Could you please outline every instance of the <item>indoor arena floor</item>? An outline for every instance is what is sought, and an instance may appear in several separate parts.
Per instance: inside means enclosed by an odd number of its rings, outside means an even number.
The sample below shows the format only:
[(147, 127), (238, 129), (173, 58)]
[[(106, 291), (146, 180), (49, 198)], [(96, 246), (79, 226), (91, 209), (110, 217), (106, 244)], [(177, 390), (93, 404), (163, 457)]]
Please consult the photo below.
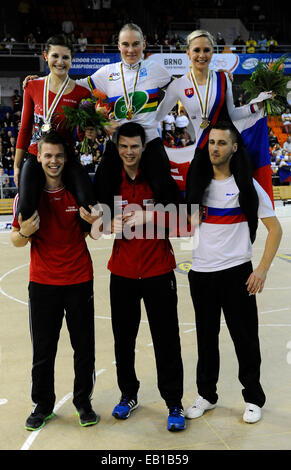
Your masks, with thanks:
[[(116, 420), (111, 413), (120, 396), (116, 381), (109, 299), (109, 273), (106, 266), (112, 248), (112, 238), (103, 238), (98, 241), (87, 239), (94, 263), (95, 282), (96, 382), (91, 405), (102, 418), (96, 426), (84, 428), (79, 425), (72, 402), (73, 371), (72, 352), (65, 322), (62, 329), (55, 369), (56, 402), (55, 415), (41, 431), (27, 432), (23, 426), (32, 409), (30, 394), (30, 376), (32, 351), (29, 332), (27, 296), (29, 248), (15, 248), (11, 244), (8, 232), (0, 230), (0, 450), (179, 450), (184, 451), (207, 450), (291, 450), (291, 205), (284, 206), (280, 201), (275, 207), (284, 232), (280, 247), (271, 267), (263, 293), (257, 296), (258, 303), (262, 360), (261, 381), (267, 397), (261, 422), (246, 425), (242, 419), (244, 408), (234, 348), (222, 316), (220, 338), (221, 364), (218, 388), (219, 400), (216, 408), (205, 413), (202, 417), (195, 420), (187, 420), (187, 430), (177, 433), (166, 431), (167, 409), (158, 392), (153, 348), (144, 309), (136, 346), (136, 371), (141, 384), (139, 394), (140, 407), (126, 420)], [(183, 404), (185, 408), (192, 404), (196, 396), (195, 372), (197, 359), (194, 314), (189, 292), (187, 273), (191, 259), (191, 248), (190, 241), (174, 239), (173, 243), (177, 261), (177, 278), (179, 301), (179, 317), (185, 380)], [(266, 234), (265, 227), (260, 223), (257, 238), (254, 247), (254, 266), (258, 262), (263, 250)], [(12, 218), (1, 216), (0, 223)]]

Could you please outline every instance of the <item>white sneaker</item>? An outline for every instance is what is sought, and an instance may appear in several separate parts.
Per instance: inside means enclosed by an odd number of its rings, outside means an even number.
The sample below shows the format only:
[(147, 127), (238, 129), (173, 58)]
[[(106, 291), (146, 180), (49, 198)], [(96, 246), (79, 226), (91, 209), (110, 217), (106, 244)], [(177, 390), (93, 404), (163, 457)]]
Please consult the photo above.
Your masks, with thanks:
[(246, 403), (246, 406), (245, 411), (243, 416), (243, 420), (247, 423), (254, 423), (260, 420), (261, 418), (261, 408), (258, 406), (254, 404), (248, 403)]
[(198, 396), (193, 405), (186, 410), (185, 417), (189, 419), (197, 418), (203, 415), (206, 410), (208, 410), (212, 409), (216, 407), (216, 404), (212, 404), (201, 396)]

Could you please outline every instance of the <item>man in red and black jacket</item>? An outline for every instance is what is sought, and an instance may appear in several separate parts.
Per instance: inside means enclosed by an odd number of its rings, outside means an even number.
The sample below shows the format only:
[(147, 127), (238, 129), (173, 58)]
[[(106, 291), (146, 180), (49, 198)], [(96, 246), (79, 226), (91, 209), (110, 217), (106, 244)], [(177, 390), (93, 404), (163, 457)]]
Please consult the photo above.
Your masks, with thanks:
[(18, 194), (15, 198), (11, 238), (14, 247), (23, 247), (30, 243), (29, 297), (30, 328), (33, 351), (31, 397), (35, 407), (25, 423), (25, 429), (32, 431), (41, 429), (52, 416), (55, 403), (54, 368), (58, 342), (63, 319), (65, 315), (71, 342), (74, 352), (74, 367), (75, 375), (73, 399), (79, 418), (80, 425), (85, 426), (96, 424), (100, 419), (90, 405), (95, 381), (94, 299), (93, 284), (93, 266), (79, 218), (79, 208), (74, 197), (63, 184), (62, 176), (67, 159), (66, 146), (63, 140), (54, 130), (42, 136), (38, 144), (38, 161), (45, 175), (45, 184), (37, 209), (30, 218), (23, 220), (22, 214), (16, 217), (18, 198)]
[[(117, 147), (119, 155), (106, 157), (111, 159), (110, 165), (104, 161), (100, 163), (96, 175), (97, 200), (112, 207), (112, 200), (115, 200), (114, 215), (111, 220), (111, 232), (116, 235), (108, 267), (111, 272), (110, 287), (110, 296), (118, 383), (121, 393), (121, 401), (115, 406), (112, 415), (120, 419), (126, 419), (138, 405), (137, 396), (139, 385), (135, 370), (135, 344), (141, 317), (141, 299), (144, 301), (154, 347), (157, 369), (159, 391), (169, 410), (167, 429), (171, 431), (186, 429), (182, 404), (183, 386), (183, 374), (177, 310), (177, 293), (174, 269), (176, 265), (174, 254), (168, 235), (171, 223), (171, 216), (163, 212), (163, 205), (159, 204), (159, 211), (154, 204), (163, 202), (155, 197), (147, 170), (147, 164), (143, 152), (145, 148), (145, 135), (143, 127), (136, 123), (129, 122), (119, 128), (117, 136)], [(178, 203), (178, 191), (175, 181), (171, 178), (168, 183), (170, 189), (167, 194), (172, 194), (172, 207), (175, 213)], [(110, 176), (116, 183), (114, 194), (106, 193), (106, 181)]]

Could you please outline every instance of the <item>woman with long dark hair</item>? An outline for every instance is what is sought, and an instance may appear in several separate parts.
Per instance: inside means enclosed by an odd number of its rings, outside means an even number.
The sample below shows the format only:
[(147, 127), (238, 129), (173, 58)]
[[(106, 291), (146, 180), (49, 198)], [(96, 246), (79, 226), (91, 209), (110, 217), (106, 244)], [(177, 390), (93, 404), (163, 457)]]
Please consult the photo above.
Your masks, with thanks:
[[(73, 194), (78, 204), (86, 207), (90, 204), (94, 204), (93, 188), (88, 174), (74, 156), (74, 137), (72, 132), (66, 127), (65, 116), (63, 112), (63, 106), (68, 106), (72, 108), (77, 108), (82, 99), (91, 97), (90, 92), (73, 81), (68, 74), (72, 61), (72, 46), (66, 37), (62, 35), (57, 35), (50, 38), (47, 42), (43, 56), (51, 72), (46, 76), (29, 82), (25, 90), (22, 114), (21, 125), (17, 141), (14, 168), (14, 178), (19, 191), (18, 213), (20, 212), (24, 220), (28, 219), (33, 213), (37, 207), (40, 195), (43, 189), (45, 180), (43, 172), (37, 161), (37, 143), (42, 134), (53, 129), (59, 133), (67, 143), (68, 159), (66, 166), (64, 178), (67, 187)], [(23, 163), (25, 156), (27, 160)]]

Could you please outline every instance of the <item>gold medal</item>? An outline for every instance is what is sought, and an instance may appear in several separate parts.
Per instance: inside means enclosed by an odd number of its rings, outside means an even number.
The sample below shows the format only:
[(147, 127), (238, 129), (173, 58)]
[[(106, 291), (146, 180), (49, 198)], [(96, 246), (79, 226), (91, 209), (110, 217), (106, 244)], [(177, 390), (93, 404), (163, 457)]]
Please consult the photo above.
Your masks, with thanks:
[(196, 81), (195, 75), (194, 75), (190, 69), (190, 73), (194, 87), (196, 91), (196, 96), (199, 102), (201, 110), (202, 120), (201, 125), (200, 123), (200, 128), (205, 129), (210, 125), (210, 122), (207, 117), (207, 111), (209, 94), (210, 86), (211, 73), (209, 71), (208, 74), (206, 86), (206, 91), (204, 100), (203, 104), (202, 98), (200, 94), (198, 85)]
[(133, 117), (134, 113), (132, 109), (130, 108), (129, 108), (126, 114), (126, 118), (129, 120), (131, 120)]
[(141, 64), (139, 64), (136, 74), (133, 89), (133, 93), (129, 94), (126, 88), (126, 84), (124, 75), (123, 70), (123, 64), (121, 63), (120, 65), (122, 82), (124, 91), (124, 94), (126, 105), (127, 110), (126, 115), (126, 119), (130, 120), (132, 119), (134, 115), (133, 104), (133, 99), (138, 79), (140, 67), (141, 67)]
[(206, 118), (202, 118), (202, 121), (200, 125), (200, 128), (204, 129), (208, 127), (210, 123), (210, 121)]

